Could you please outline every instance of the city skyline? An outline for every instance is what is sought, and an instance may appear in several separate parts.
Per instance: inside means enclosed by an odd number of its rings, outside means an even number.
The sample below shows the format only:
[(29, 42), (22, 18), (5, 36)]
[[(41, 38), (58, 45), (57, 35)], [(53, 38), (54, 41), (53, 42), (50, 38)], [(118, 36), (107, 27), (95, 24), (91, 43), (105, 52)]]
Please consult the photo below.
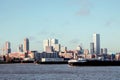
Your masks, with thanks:
[(67, 46), (69, 50), (70, 49), (75, 49), (78, 45), (82, 45), (83, 48), (88, 49), (89, 49), (89, 45), (92, 40), (92, 35), (93, 33), (97, 33), (101, 35), (101, 47), (108, 48), (111, 53), (111, 51), (120, 52), (120, 47), (119, 43), (120, 33), (119, 31), (120, 27), (120, 9), (119, 11), (120, 4), (119, 6), (120, 1), (118, 0), (106, 0), (102, 1), (86, 0), (62, 0), (58, 1), (54, 0), (49, 1), (49, 0), (44, 1), (40, 0), (35, 1), (29, 0), (24, 1), (24, 0), (19, 1), (11, 0), (6, 0), (4, 1), (0, 1), (0, 11), (1, 9), (0, 18), (0, 48), (2, 48), (6, 41), (12, 42), (11, 43), (11, 47), (12, 51), (17, 51), (17, 48), (19, 44), (23, 43), (23, 39), (27, 37), (30, 41), (30, 50), (35, 50), (42, 51), (43, 49), (43, 40), (51, 38), (57, 38), (63, 46)]
[[(108, 49), (106, 48), (100, 47), (101, 43), (100, 45), (100, 34), (98, 34), (94, 33), (93, 36), (93, 42), (90, 42), (90, 44), (89, 48), (83, 48), (81, 45), (79, 45), (75, 48), (77, 49), (67, 49), (68, 46), (65, 46), (59, 43), (59, 40), (55, 38), (53, 39), (49, 39), (51, 38), (44, 40), (43, 41), (43, 50), (40, 52), (49, 52), (47, 53), (51, 52), (58, 51), (56, 52), (69, 51), (74, 50), (72, 51), (77, 50), (82, 50), (82, 47), (84, 52), (84, 50), (88, 50), (90, 53), (91, 54), (102, 54), (107, 53)], [(13, 52), (26, 52), (33, 51), (30, 49), (30, 45), (29, 40), (28, 38), (24, 38), (23, 43), (19, 44), (17, 47), (17, 51), (12, 51)], [(1, 53), (6, 53), (7, 54), (11, 53), (11, 44), (9, 41), (6, 41), (5, 44), (1, 49)], [(36, 50), (32, 50), (35, 51), (40, 51), (38, 50), (34, 49)], [(109, 53), (114, 54), (114, 53), (109, 52)]]

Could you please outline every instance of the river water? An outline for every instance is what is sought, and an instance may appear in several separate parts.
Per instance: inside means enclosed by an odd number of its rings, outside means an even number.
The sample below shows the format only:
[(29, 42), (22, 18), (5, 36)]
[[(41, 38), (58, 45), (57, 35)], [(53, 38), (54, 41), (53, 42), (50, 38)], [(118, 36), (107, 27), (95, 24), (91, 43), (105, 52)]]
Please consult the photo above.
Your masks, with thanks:
[(115, 67), (76, 67), (70, 66), (66, 64), (56, 65), (52, 65), (30, 64), (0, 64), (0, 80), (120, 80), (120, 68), (119, 66)]

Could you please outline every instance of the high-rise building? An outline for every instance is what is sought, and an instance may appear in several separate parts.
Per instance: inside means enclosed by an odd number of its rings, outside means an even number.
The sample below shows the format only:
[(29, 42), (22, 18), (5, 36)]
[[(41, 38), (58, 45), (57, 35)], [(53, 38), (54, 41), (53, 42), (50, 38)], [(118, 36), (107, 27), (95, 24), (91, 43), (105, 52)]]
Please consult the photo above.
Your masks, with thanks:
[(101, 48), (101, 54), (107, 54), (108, 52), (107, 48)]
[(78, 45), (76, 49), (78, 52), (78, 54), (83, 54), (84, 51), (80, 45), (79, 46)]
[(92, 41), (90, 44), (90, 54), (94, 54), (94, 43)]
[(79, 45), (78, 47), (77, 45), (77, 49), (76, 47), (77, 51), (82, 51), (82, 47)]
[(60, 44), (58, 44), (58, 39), (51, 39), (50, 42), (50, 46), (52, 46), (54, 51), (60, 51)]
[(60, 52), (61, 46), (60, 44), (55, 44), (54, 49), (54, 51)]
[(49, 46), (49, 40), (44, 40), (43, 42), (43, 46), (45, 52), (47, 50), (46, 47)]
[(28, 52), (29, 50), (29, 40), (30, 39), (26, 38), (24, 40), (24, 52)]
[(67, 47), (63, 46), (61, 46), (61, 52), (63, 52), (67, 51)]
[(54, 48), (55, 44), (58, 44), (58, 40), (56, 39), (51, 39), (50, 42), (50, 46), (53, 46)]
[(11, 47), (10, 42), (7, 41), (5, 44), (5, 46), (6, 54), (12, 53), (11, 52)]
[(101, 48), (101, 54), (103, 54), (103, 48)]
[(44, 40), (43, 42), (43, 46), (45, 53), (47, 49), (46, 49), (49, 45), (49, 47), (53, 47), (53, 51), (57, 50), (58, 52), (58, 46), (59, 48), (58, 41), (57, 39), (47, 39), (49, 40)]
[(103, 50), (103, 54), (107, 54), (108, 52), (107, 48), (104, 48)]
[(100, 54), (100, 34), (93, 34), (93, 38), (94, 46), (94, 50), (95, 54)]
[(46, 46), (46, 48), (45, 52), (49, 53), (53, 53), (53, 47), (51, 46)]
[(23, 52), (23, 44), (20, 44), (18, 48), (18, 50), (19, 52)]
[(88, 49), (84, 49), (84, 54), (87, 55), (89, 54), (89, 50)]

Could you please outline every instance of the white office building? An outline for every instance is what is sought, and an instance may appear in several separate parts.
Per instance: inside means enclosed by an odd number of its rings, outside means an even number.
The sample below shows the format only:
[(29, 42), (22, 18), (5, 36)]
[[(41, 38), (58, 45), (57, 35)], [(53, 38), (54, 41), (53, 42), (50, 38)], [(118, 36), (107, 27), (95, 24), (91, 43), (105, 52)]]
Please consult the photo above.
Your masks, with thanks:
[(100, 54), (100, 34), (93, 34), (93, 38), (94, 46), (94, 53), (96, 54)]
[(47, 39), (49, 40), (44, 40), (43, 43), (43, 47), (45, 52), (48, 52), (46, 51), (47, 49), (45, 48), (49, 47), (53, 47), (53, 50), (56, 51), (60, 51), (60, 45), (58, 44), (58, 40), (56, 39)]
[(54, 49), (55, 51), (60, 52), (61, 46), (60, 44), (55, 44)]
[(53, 46), (54, 48), (55, 44), (58, 44), (58, 40), (56, 39), (51, 39), (50, 42), (50, 46)]
[(49, 46), (49, 40), (45, 40), (44, 39), (43, 44), (44, 51), (46, 51), (46, 46)]

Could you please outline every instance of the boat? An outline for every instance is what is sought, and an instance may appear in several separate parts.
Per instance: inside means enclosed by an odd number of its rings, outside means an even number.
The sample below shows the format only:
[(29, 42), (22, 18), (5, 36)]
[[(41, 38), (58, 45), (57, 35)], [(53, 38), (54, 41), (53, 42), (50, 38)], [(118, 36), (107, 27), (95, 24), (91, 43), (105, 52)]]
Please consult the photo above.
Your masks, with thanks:
[(34, 63), (34, 59), (30, 58), (23, 58), (25, 59), (21, 60), (21, 63)]
[(76, 60), (69, 60), (68, 63), (69, 65), (74, 66), (120, 66), (120, 61), (116, 61), (108, 60), (104, 60), (94, 59), (90, 60), (89, 58), (89, 60), (85, 59), (87, 60), (83, 59), (78, 59)]

